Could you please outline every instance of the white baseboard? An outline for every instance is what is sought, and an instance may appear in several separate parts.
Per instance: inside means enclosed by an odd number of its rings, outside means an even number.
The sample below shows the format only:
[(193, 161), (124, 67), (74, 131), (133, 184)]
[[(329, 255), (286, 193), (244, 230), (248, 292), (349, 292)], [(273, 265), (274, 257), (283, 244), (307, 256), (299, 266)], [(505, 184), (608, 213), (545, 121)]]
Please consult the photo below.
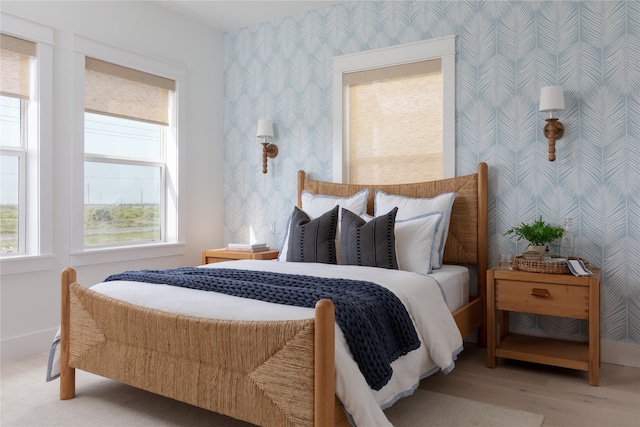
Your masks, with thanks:
[(5, 339), (1, 340), (1, 346), (0, 359), (3, 361), (10, 360), (49, 350), (57, 331), (57, 327), (56, 329), (47, 330), (27, 335)]
[(636, 367), (640, 367), (640, 345), (635, 344), (614, 342), (601, 340), (601, 362), (620, 365)]

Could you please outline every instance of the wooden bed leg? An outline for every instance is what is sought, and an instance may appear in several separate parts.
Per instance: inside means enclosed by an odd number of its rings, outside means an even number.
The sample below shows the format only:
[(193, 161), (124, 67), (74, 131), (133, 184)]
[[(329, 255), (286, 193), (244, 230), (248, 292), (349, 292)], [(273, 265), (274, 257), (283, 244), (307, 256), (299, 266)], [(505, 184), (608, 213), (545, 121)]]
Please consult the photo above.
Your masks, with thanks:
[(75, 269), (69, 267), (64, 269), (61, 276), (61, 325), (60, 352), (60, 400), (67, 400), (75, 397), (75, 368), (69, 367), (70, 335), (70, 284), (76, 282), (76, 273)]
[(333, 303), (329, 300), (323, 299), (316, 304), (315, 313), (315, 323), (314, 364), (315, 368), (314, 383), (314, 426), (327, 426), (334, 425), (335, 419), (335, 363), (335, 311)]

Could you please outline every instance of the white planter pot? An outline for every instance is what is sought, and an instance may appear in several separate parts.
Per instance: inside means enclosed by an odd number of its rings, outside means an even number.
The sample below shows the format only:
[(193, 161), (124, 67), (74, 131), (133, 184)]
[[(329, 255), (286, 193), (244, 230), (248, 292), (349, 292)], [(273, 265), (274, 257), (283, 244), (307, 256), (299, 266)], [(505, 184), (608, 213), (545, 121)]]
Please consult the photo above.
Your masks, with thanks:
[(528, 251), (535, 251), (541, 253), (543, 256), (545, 253), (546, 249), (546, 245), (530, 245), (527, 250)]

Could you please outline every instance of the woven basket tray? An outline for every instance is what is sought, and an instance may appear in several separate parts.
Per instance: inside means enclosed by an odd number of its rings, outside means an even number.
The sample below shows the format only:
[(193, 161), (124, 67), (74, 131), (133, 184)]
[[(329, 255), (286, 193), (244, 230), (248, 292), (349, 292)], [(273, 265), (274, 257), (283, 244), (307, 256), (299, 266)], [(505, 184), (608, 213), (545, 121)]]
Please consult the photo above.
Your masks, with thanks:
[[(563, 274), (571, 274), (571, 273), (566, 262), (559, 261), (553, 262), (534, 260), (527, 260), (520, 256), (516, 256), (512, 258), (513, 267), (519, 270), (538, 273)], [(589, 263), (585, 259), (577, 257), (569, 257), (570, 260), (581, 260), (587, 269), (589, 268)]]

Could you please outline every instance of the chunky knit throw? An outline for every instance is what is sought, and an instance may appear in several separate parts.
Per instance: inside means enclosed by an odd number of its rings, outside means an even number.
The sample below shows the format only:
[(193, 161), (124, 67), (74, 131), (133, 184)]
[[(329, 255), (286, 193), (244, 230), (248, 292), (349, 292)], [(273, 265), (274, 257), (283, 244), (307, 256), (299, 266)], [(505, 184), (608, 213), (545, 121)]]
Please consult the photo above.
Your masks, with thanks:
[(353, 357), (371, 388), (378, 391), (388, 382), (392, 374), (391, 362), (419, 347), (420, 342), (410, 317), (401, 301), (389, 290), (371, 282), (257, 271), (230, 269), (209, 269), (185, 267), (174, 269), (129, 271), (109, 276), (105, 281), (123, 280), (172, 285), (207, 291), (211, 291), (239, 297), (255, 299), (273, 303), (313, 308), (319, 299), (329, 299), (334, 303), (336, 320), (343, 332)]

